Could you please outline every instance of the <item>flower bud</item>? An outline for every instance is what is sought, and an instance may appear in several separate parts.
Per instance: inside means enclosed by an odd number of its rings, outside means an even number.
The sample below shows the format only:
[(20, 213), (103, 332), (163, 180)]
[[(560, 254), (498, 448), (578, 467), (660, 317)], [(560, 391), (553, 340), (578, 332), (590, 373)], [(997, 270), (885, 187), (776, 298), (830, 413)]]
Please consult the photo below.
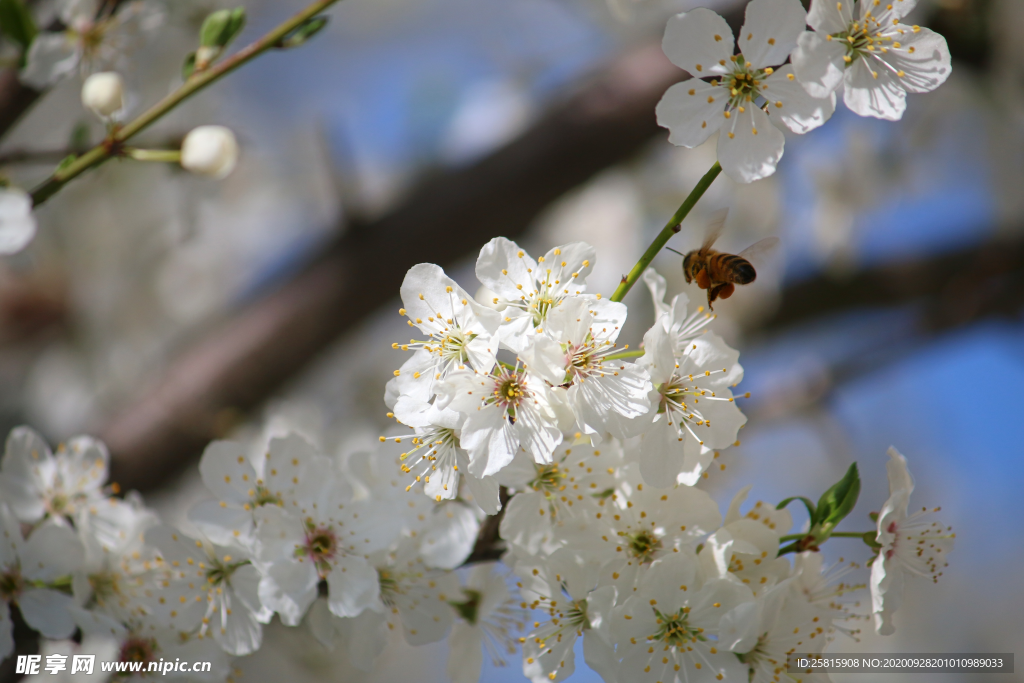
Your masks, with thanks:
[(237, 162), (239, 150), (235, 136), (229, 128), (211, 125), (197, 127), (186, 136), (183, 142), (181, 152), (181, 165), (190, 172), (219, 179), (226, 177), (234, 168)]
[(124, 107), (124, 92), (123, 81), (120, 75), (114, 72), (104, 72), (91, 75), (84, 82), (81, 94), (83, 105), (97, 114), (100, 118), (109, 118)]

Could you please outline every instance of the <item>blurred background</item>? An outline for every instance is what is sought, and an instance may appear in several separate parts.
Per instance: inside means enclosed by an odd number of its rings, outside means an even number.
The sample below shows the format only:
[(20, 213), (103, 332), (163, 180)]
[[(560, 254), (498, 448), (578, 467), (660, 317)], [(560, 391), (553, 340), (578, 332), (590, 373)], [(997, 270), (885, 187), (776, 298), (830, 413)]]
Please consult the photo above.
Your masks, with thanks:
[[(659, 51), (666, 17), (693, 6), (713, 6), (738, 26), (743, 4), (721, 0), (347, 0), (332, 10), (329, 28), (301, 50), (269, 54), (188, 103), (142, 136), (150, 146), (169, 145), (199, 123), (228, 124), (240, 138), (244, 159), (225, 182), (202, 181), (171, 166), (112, 162), (71, 185), (39, 212), (39, 235), (27, 251), (0, 261), (0, 428), (30, 423), (55, 442), (84, 431), (105, 438), (113, 453), (112, 479), (139, 491), (170, 521), (183, 524), (188, 502), (204, 496), (196, 465), (205, 443), (217, 437), (248, 438), (270, 424), (299, 430), (334, 454), (371, 444), (386, 424), (383, 385), (404, 358), (389, 347), (405, 335), (396, 293), (408, 267), (434, 261), (474, 292), (473, 263), (481, 245), (504, 234), (535, 254), (582, 239), (598, 247), (593, 289), (608, 294), (715, 158), (714, 139), (695, 151), (672, 147), (654, 121), (654, 106), (667, 87), (684, 76)], [(911, 96), (902, 122), (861, 119), (839, 106), (830, 124), (805, 136), (789, 135), (777, 175), (749, 186), (719, 178), (670, 245), (682, 251), (698, 246), (708, 213), (731, 208), (720, 247), (736, 252), (767, 235), (781, 236), (783, 246), (759, 271), (759, 280), (717, 307), (717, 331), (741, 352), (748, 421), (740, 447), (725, 451), (704, 485), (724, 506), (741, 486), (754, 481), (752, 500), (819, 495), (856, 459), (864, 481), (859, 506), (842, 528), (865, 531), (886, 497), (885, 450), (892, 443), (907, 456), (918, 484), (912, 504), (943, 507), (939, 519), (956, 527), (957, 548), (939, 585), (910, 581), (894, 637), (879, 638), (865, 622), (858, 641), (838, 637), (833, 652), (1013, 652), (1024, 657), (1024, 533), (1018, 505), (1024, 474), (1024, 213), (1024, 4), (1019, 0), (922, 0), (910, 20), (945, 34), (954, 58), (953, 76), (936, 93)], [(362, 674), (299, 630), (274, 625), (258, 653), (237, 662), (242, 681), (445, 681), (446, 644), (411, 649), (398, 636), (374, 672)], [(79, 105), (80, 80), (73, 77), (46, 94), (0, 144), (2, 172), (24, 186), (44, 177), (75, 139), (101, 140), (104, 131)], [(178, 84), (180, 65), (206, 13), (233, 1), (172, 0), (165, 23), (123, 65), (136, 113)], [(302, 0), (245, 0), (250, 22), (240, 41), (257, 36), (305, 4)], [(621, 340), (636, 345), (653, 320), (647, 291), (637, 286), (627, 299), (631, 318)], [(666, 250), (653, 263), (670, 285), (699, 303), (703, 293), (684, 284), (679, 257)], [(838, 538), (823, 548), (828, 560), (866, 561), (866, 546)], [(502, 667), (485, 662), (483, 681), (523, 681), (519, 660)], [(885, 680), (974, 680), (960, 675), (891, 675)], [(578, 656), (575, 681), (599, 681)], [(1022, 673), (978, 680), (1024, 680)]]

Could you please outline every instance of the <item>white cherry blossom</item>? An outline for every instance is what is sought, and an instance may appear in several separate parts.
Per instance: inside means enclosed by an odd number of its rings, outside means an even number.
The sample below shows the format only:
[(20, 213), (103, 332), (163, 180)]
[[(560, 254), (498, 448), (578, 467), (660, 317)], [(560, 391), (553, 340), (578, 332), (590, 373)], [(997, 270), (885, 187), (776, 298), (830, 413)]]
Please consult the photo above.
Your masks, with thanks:
[(109, 455), (103, 444), (89, 437), (77, 437), (53, 454), (45, 440), (34, 431), (26, 427), (17, 427), (9, 434), (0, 469), (0, 492), (14, 514), (22, 521), (35, 522), (47, 517), (57, 519), (80, 520), (106, 498), (102, 488), (106, 480)]
[(159, 523), (159, 519), (154, 512), (145, 508), (137, 497), (129, 497), (124, 503), (112, 504), (114, 500), (100, 504), (100, 510), (109, 514), (88, 516), (79, 527), (79, 536), (84, 548), (84, 561), (75, 573), (72, 582), (73, 593), (77, 604), (96, 608), (116, 617), (124, 619), (136, 614), (144, 604), (146, 591), (157, 584), (159, 565), (156, 551), (145, 543), (145, 532)]
[(591, 272), (596, 259), (596, 249), (585, 243), (577, 242), (554, 248), (535, 261), (514, 242), (502, 237), (491, 240), (480, 252), (476, 266), (477, 277), (490, 294), (489, 305), (501, 312), (503, 319), (500, 334), (502, 343), (514, 351), (521, 352), (527, 339), (545, 326), (547, 315), (569, 296), (577, 296), (586, 291), (586, 278)]
[[(778, 66), (786, 61), (805, 25), (806, 13), (798, 0), (752, 0), (746, 7), (746, 21), (737, 40), (723, 18), (709, 9), (700, 8), (677, 15), (668, 21), (662, 48), (672, 62), (690, 73), (694, 79), (671, 86), (657, 107), (658, 123), (670, 130), (669, 142), (691, 148), (699, 145), (719, 130), (718, 158), (724, 172), (736, 182), (747, 183), (772, 175), (783, 153), (785, 135), (771, 123), (778, 121), (794, 133), (805, 133), (827, 122), (834, 110), (835, 96), (831, 93), (816, 99), (807, 93), (796, 80), (791, 66)], [(739, 46), (740, 54), (734, 54), (734, 46)]]
[(788, 578), (790, 574), (790, 563), (783, 557), (778, 557), (779, 539), (792, 525), (792, 518), (788, 510), (776, 510), (771, 506), (759, 502), (743, 516), (739, 508), (749, 495), (751, 484), (739, 491), (733, 498), (722, 527), (710, 536), (700, 556), (706, 575), (737, 580), (747, 586), (756, 595)]
[(257, 453), (251, 453), (238, 442), (216, 441), (207, 447), (200, 462), (199, 469), (205, 485), (219, 500), (200, 502), (189, 511), (189, 519), (213, 542), (222, 545), (238, 545), (251, 548), (255, 540), (254, 535), (256, 511), (265, 505), (278, 505), (290, 496), (294, 497), (296, 484), (294, 480), (307, 468), (313, 466), (320, 456), (310, 443), (296, 434), (271, 439), (266, 449)]
[[(826, 645), (831, 626), (829, 619), (791, 590), (790, 579), (771, 588), (752, 602), (746, 602), (726, 614), (719, 624), (719, 641), (723, 648), (730, 649), (748, 670), (748, 683), (774, 683), (779, 680), (779, 674), (788, 669), (788, 656), (792, 653), (820, 653)], [(787, 673), (788, 677), (795, 683), (825, 683), (830, 679), (824, 674)]]
[(32, 209), (32, 200), (28, 193), (19, 188), (11, 187), (2, 187), (0, 191), (0, 254), (13, 254), (21, 251), (32, 241), (36, 233), (37, 225)]
[(699, 312), (696, 317), (686, 315), (687, 298), (679, 294), (644, 336), (644, 355), (637, 363), (646, 368), (656, 389), (655, 404), (650, 412), (640, 445), (640, 468), (646, 482), (653, 486), (667, 487), (679, 483), (689, 485), (695, 484), (714, 458), (714, 451), (732, 445), (746, 419), (736, 405), (730, 388), (741, 380), (743, 371), (738, 362), (738, 352), (732, 349), (718, 336), (705, 330), (698, 335), (695, 329), (704, 322)]
[(80, 69), (87, 73), (99, 68), (119, 67), (119, 62), (128, 62), (124, 55), (164, 21), (165, 13), (159, 4), (150, 0), (138, 0), (124, 4), (114, 12), (108, 4), (101, 7), (102, 0), (60, 0), (57, 15), (66, 29), (62, 31), (42, 32), (35, 37), (26, 55), (26, 63), (19, 80), (35, 89), (42, 90)]
[(719, 527), (722, 518), (717, 506), (707, 493), (697, 488), (681, 486), (670, 489), (658, 489), (642, 484), (636, 471), (627, 471), (625, 481), (618, 491), (609, 497), (599, 513), (596, 522), (606, 525), (606, 530), (595, 524), (593, 531), (601, 534), (594, 537), (586, 551), (602, 558), (604, 564), (600, 578), (601, 583), (616, 585), (621, 593), (628, 593), (636, 584), (640, 573), (658, 559), (682, 552), (693, 553), (692, 549), (702, 537)]
[(526, 613), (518, 605), (507, 585), (503, 573), (499, 572), (495, 563), (481, 563), (472, 568), (459, 595), (449, 600), (460, 618), (454, 625), (449, 641), (449, 657), (447, 670), (453, 683), (475, 683), (479, 682), (483, 661), (483, 651), (485, 648), (494, 663), (501, 665), (505, 663), (505, 656), (515, 654), (515, 634), (524, 629)]
[(881, 547), (871, 566), (871, 581), (872, 609), (876, 631), (882, 635), (891, 635), (895, 630), (892, 620), (894, 613), (902, 603), (903, 582), (906, 574), (928, 578), (936, 583), (947, 565), (946, 557), (953, 547), (955, 535), (949, 527), (927, 519), (930, 514), (939, 510), (924, 508), (909, 514), (909, 499), (914, 487), (914, 481), (907, 467), (906, 458), (891, 446), (887, 452), (890, 458), (887, 464), (890, 495), (878, 516), (877, 541)]
[(635, 418), (647, 414), (650, 408), (649, 394), (652, 388), (647, 371), (635, 363), (613, 358), (616, 340), (628, 313), (624, 304), (573, 296), (549, 313), (544, 333), (531, 338), (520, 356), (528, 369), (553, 387), (555, 392), (565, 391), (565, 402), (572, 412), (580, 431), (599, 441), (607, 432), (618, 438), (633, 436), (637, 429)]
[(421, 482), (423, 493), (436, 501), (453, 500), (458, 496), (460, 482), (464, 482), (478, 504), (488, 514), (494, 514), (501, 508), (497, 484), (488, 477), (479, 477), (469, 472), (470, 456), (460, 443), (461, 428), (467, 417), (453, 410), (441, 409), (435, 405), (405, 397), (398, 399), (394, 414), (397, 421), (415, 430), (411, 435), (380, 437), (381, 442), (392, 441), (398, 443), (409, 442), (410, 446), (400, 455), (402, 472), (415, 478), (406, 488), (406, 492)]
[(541, 464), (521, 453), (497, 477), (500, 482), (508, 487), (514, 494), (508, 504), (500, 528), (502, 539), (535, 554), (543, 548), (560, 545), (557, 528), (570, 518), (591, 517), (599, 512), (599, 502), (608, 497), (618, 484), (615, 474), (623, 462), (621, 449), (614, 441), (596, 446), (584, 442), (564, 445), (556, 449), (552, 463)]
[(753, 600), (750, 590), (738, 582), (726, 579), (714, 579), (702, 583), (699, 564), (691, 551), (669, 554), (652, 565), (636, 588), (612, 613), (610, 632), (620, 659), (619, 680), (651, 683), (683, 680), (693, 682), (746, 681), (747, 669), (734, 655), (718, 642), (718, 631), (723, 618), (732, 610)]
[(539, 376), (525, 370), (518, 362), (513, 368), (498, 364), (491, 372), (459, 370), (452, 373), (437, 388), (439, 406), (466, 415), (460, 434), (460, 444), (469, 454), (468, 472), (479, 478), (495, 474), (510, 463), (521, 448), (539, 463), (551, 462), (552, 452), (563, 439), (550, 396), (551, 390)]
[(518, 553), (511, 563), (520, 580), (520, 591), (525, 601), (522, 606), (547, 612), (548, 619), (535, 622), (531, 631), (520, 639), (523, 650), (523, 672), (535, 683), (565, 679), (573, 674), (575, 666), (574, 644), (578, 638), (584, 637), (584, 657), (590, 668), (598, 672), (607, 683), (615, 682), (614, 654), (608, 631), (610, 613), (616, 602), (617, 592), (614, 586), (597, 586), (600, 565), (567, 549), (562, 549), (545, 558)]
[(6, 658), (14, 650), (14, 644), (10, 608), (16, 606), (27, 624), (48, 638), (59, 639), (70, 637), (76, 628), (68, 609), (75, 603), (71, 595), (51, 587), (56, 579), (68, 579), (84, 560), (82, 546), (70, 528), (49, 521), (37, 527), (27, 539), (23, 538), (20, 525), (4, 503), (0, 503), (0, 610), (0, 659)]
[[(237, 547), (218, 546), (206, 540), (190, 538), (167, 526), (159, 526), (146, 533), (146, 540), (158, 549), (163, 561), (163, 567), (170, 577), (166, 592), (166, 609), (179, 610), (181, 614), (194, 613), (196, 618), (192, 626), (199, 628), (198, 634), (209, 635), (228, 653), (239, 657), (258, 650), (262, 641), (262, 623), (268, 623), (273, 612), (261, 604), (259, 594), (260, 572), (253, 566), (251, 557), (239, 552)], [(179, 623), (188, 624), (188, 617), (184, 615)]]
[(469, 367), (484, 373), (492, 371), (498, 349), (497, 331), (501, 318), (498, 312), (481, 305), (434, 264), (419, 264), (409, 270), (400, 289), (404, 307), (398, 312), (408, 318), (408, 325), (427, 335), (426, 339), (392, 344), (392, 348), (415, 352), (397, 372), (388, 385), (389, 395), (413, 397), (421, 401), (428, 401), (441, 381), (452, 371)]
[[(208, 662), (212, 665), (210, 671), (175, 672), (180, 677), (205, 683), (214, 683), (225, 680), (230, 671), (230, 659), (212, 638), (173, 629), (146, 619), (130, 619), (122, 622), (100, 612), (73, 607), (70, 611), (86, 639), (100, 640), (114, 643), (116, 653), (112, 660), (120, 662), (142, 662), (147, 669), (150, 662), (182, 660), (196, 662)], [(95, 675), (100, 673), (98, 664), (95, 669)]]
[(802, 33), (792, 56), (793, 71), (806, 90), (813, 97), (826, 97), (842, 86), (845, 105), (859, 115), (891, 120), (901, 119), (906, 106), (906, 94), (932, 91), (944, 82), (951, 72), (951, 57), (945, 39), (940, 35), (920, 26), (903, 24), (902, 19), (917, 5), (917, 0), (812, 0), (807, 22), (813, 30)]
[(367, 503), (355, 501), (347, 494), (330, 462), (319, 456), (295, 477), (295, 488), (285, 495), (280, 505), (266, 505), (256, 510), (256, 563), (260, 571), (259, 597), (262, 604), (277, 612), (286, 625), (297, 625), (316, 597), (320, 581), (326, 581), (329, 609), (339, 617), (356, 616), (366, 609), (380, 609), (378, 575), (366, 559), (369, 553), (388, 546), (395, 540), (392, 534), (376, 534), (373, 510)]

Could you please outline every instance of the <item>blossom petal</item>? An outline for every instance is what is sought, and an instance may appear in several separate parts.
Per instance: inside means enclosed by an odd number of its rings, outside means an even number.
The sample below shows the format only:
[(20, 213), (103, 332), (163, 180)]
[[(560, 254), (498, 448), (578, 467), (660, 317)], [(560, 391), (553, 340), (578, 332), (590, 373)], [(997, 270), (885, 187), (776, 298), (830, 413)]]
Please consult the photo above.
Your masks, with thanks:
[(798, 39), (798, 46), (791, 55), (792, 67), (797, 79), (810, 96), (818, 98), (826, 97), (832, 94), (842, 82), (846, 65), (842, 57), (846, 54), (846, 48), (837, 41), (823, 39), (819, 33), (805, 32)]
[(915, 93), (930, 92), (946, 81), (951, 71), (951, 57), (945, 37), (926, 28), (914, 29), (908, 26), (897, 26), (896, 40), (900, 45), (899, 49), (891, 46), (881, 55), (881, 59), (890, 65), (905, 90)]
[[(891, 5), (892, 9), (887, 11), (884, 15), (887, 18), (902, 18), (911, 12), (918, 4), (918, 0), (887, 0), (887, 5)], [(863, 20), (868, 12), (873, 12), (881, 3), (877, 0), (873, 2), (863, 0), (860, 4), (860, 17)]]
[(906, 92), (899, 80), (886, 66), (880, 65), (873, 68), (864, 57), (856, 60), (847, 68), (844, 79), (844, 103), (850, 110), (859, 115), (889, 120), (900, 120), (906, 108)]
[(18, 606), (26, 623), (47, 638), (56, 639), (62, 639), (70, 637), (76, 629), (76, 624), (68, 609), (74, 605), (73, 597), (54, 590), (43, 588), (32, 588), (26, 590), (19, 596)]
[(43, 497), (43, 492), (56, 473), (56, 464), (48, 444), (38, 433), (27, 427), (16, 427), (8, 436), (3, 458), (0, 462), (0, 490), (10, 510), (18, 519), (31, 522), (41, 519), (46, 512)]
[(804, 31), (806, 23), (806, 13), (799, 0), (752, 0), (746, 7), (745, 22), (737, 42), (739, 48), (747, 62), (755, 69), (759, 69), (783, 63), (796, 46), (797, 37)]
[(694, 79), (671, 86), (658, 104), (656, 110), (658, 124), (670, 131), (669, 140), (672, 144), (692, 148), (701, 144), (725, 122), (724, 109), (727, 93), (720, 87)]
[(914, 490), (914, 483), (913, 478), (908, 469), (906, 458), (894, 447), (890, 446), (887, 452), (889, 459), (886, 464), (890, 493), (890, 497), (897, 492), (905, 492), (908, 496)]
[(768, 99), (771, 116), (780, 120), (792, 131), (799, 134), (804, 134), (824, 124), (833, 114), (835, 107), (835, 95), (831, 93), (822, 98), (813, 98), (797, 80), (791, 65), (786, 65), (774, 73), (766, 80), (763, 95)]
[(476, 263), (476, 274), (481, 283), (500, 297), (509, 300), (519, 300), (522, 291), (516, 285), (532, 288), (534, 281), (533, 273), (537, 272), (537, 263), (516, 243), (503, 237), (497, 237), (488, 242), (481, 250)]
[(68, 527), (46, 522), (34, 530), (21, 550), (21, 559), (22, 571), (26, 578), (43, 581), (51, 581), (59, 577), (67, 576), (80, 568), (84, 559), (84, 548), (74, 532)]
[(879, 555), (872, 565), (870, 583), (872, 602), (872, 611), (876, 632), (881, 635), (891, 635), (895, 630), (893, 623), (893, 616), (902, 603), (902, 598), (904, 578), (903, 572)]
[(331, 612), (340, 617), (348, 617), (357, 616), (365, 610), (379, 604), (380, 589), (377, 571), (362, 557), (346, 555), (338, 560), (327, 578), (329, 592), (328, 605)]
[(853, 0), (812, 0), (807, 16), (807, 24), (816, 31), (825, 34), (839, 33), (846, 30), (853, 19)]
[(234, 545), (241, 543), (251, 542), (254, 525), (251, 512), (237, 505), (228, 505), (215, 501), (203, 501), (193, 506), (188, 513), (188, 519), (213, 542), (222, 545)]
[[(473, 549), (480, 526), (475, 512), (469, 507), (461, 503), (452, 503), (434, 506), (431, 513), (432, 517), (429, 527), (421, 534), (420, 555), (427, 565), (441, 569), (453, 569), (460, 566)], [(486, 481), (494, 481), (489, 476)]]
[(259, 649), (262, 641), (262, 627), (253, 612), (240, 605), (233, 605), (224, 612), (224, 619), (220, 628), (214, 628), (214, 638), (228, 654), (239, 656), (250, 654)]
[(200, 461), (199, 468), (204, 484), (219, 500), (243, 503), (251, 498), (248, 491), (255, 486), (257, 475), (242, 445), (232, 441), (215, 441), (207, 446)]
[(47, 32), (39, 34), (33, 41), (26, 56), (26, 64), (19, 77), (23, 83), (37, 90), (43, 90), (74, 71), (82, 56), (81, 46), (75, 36), (68, 32)]
[(465, 482), (472, 496), (472, 500), (488, 515), (494, 515), (502, 508), (499, 493), (499, 483), (492, 477), (485, 477), (479, 478), (467, 472)]
[(734, 46), (733, 33), (724, 19), (714, 11), (704, 8), (698, 8), (691, 11), (676, 15), (669, 19), (662, 43), (663, 51), (672, 62), (696, 78), (725, 74), (730, 71), (722, 62), (728, 63), (733, 54)]
[(37, 226), (35, 218), (32, 212), (32, 201), (28, 194), (22, 190), (15, 188), (2, 188), (0, 192), (0, 254), (11, 254), (19, 252), (29, 244), (36, 234)]
[(731, 122), (722, 128), (718, 143), (718, 157), (724, 173), (736, 182), (748, 183), (770, 176), (775, 172), (777, 165), (783, 154), (785, 139), (783, 133), (771, 124), (766, 114), (757, 107), (747, 107), (745, 113), (735, 112)]
[(279, 614), (283, 624), (296, 627), (317, 596), (317, 586), (318, 576), (311, 562), (300, 563), (286, 560), (271, 564), (264, 569), (259, 588), (259, 596), (262, 603)]
[(483, 660), (483, 635), (482, 630), (462, 621), (454, 624), (449, 641), (449, 655), (447, 670), (452, 683), (479, 683)]

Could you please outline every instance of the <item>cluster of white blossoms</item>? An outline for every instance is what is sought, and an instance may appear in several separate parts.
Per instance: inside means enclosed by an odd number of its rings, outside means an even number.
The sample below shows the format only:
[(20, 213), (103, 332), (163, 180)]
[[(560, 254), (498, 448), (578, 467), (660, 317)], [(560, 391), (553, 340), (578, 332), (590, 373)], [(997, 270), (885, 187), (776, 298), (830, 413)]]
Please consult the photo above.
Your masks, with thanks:
[(533, 479), (533, 469), (564, 468), (564, 445), (621, 443), (639, 465), (640, 474), (651, 488), (695, 483), (720, 449), (733, 445), (745, 420), (730, 390), (743, 378), (737, 352), (706, 327), (714, 318), (701, 307), (691, 313), (682, 294), (665, 304), (665, 280), (651, 269), (645, 275), (658, 315), (644, 339), (644, 350), (632, 351), (616, 343), (628, 312), (625, 305), (588, 292), (586, 281), (596, 259), (593, 247), (582, 242), (562, 245), (535, 260), (513, 242), (497, 237), (482, 248), (475, 270), (481, 286), (475, 298), (444, 274), (440, 267), (424, 263), (410, 269), (402, 286), (402, 314), (419, 337), (392, 346), (412, 353), (387, 386), (386, 399), (390, 414), (409, 431), (388, 438), (411, 444), (401, 456), (404, 470), (436, 501), (456, 498), (462, 478), (489, 515), (499, 510), (499, 485), (517, 486)]
[(902, 455), (890, 450), (890, 496), (864, 540), (872, 550), (870, 579), (856, 585), (840, 579), (861, 568), (853, 563), (824, 569), (818, 549), (853, 508), (860, 489), (855, 466), (815, 504), (804, 498), (811, 520), (796, 534), (786, 502), (745, 506), (750, 486), (739, 492), (724, 513), (699, 485), (717, 450), (733, 444), (744, 421), (730, 390), (742, 377), (736, 353), (707, 328), (714, 318), (701, 309), (689, 314), (684, 295), (665, 303), (665, 281), (651, 270), (644, 277), (654, 299), (655, 319), (639, 351), (616, 347), (627, 308), (585, 290), (596, 256), (588, 244), (566, 244), (535, 260), (509, 240), (495, 239), (480, 252), (478, 302), (433, 264), (412, 267), (402, 287), (405, 316), (422, 337), (397, 346), (412, 353), (387, 386), (386, 400), (403, 430), (372, 452), (330, 458), (297, 434), (274, 431), (249, 446), (222, 440), (208, 446), (198, 468), (211, 497), (189, 510), (190, 533), (162, 524), (134, 493), (122, 498), (106, 481), (109, 456), (101, 442), (76, 437), (53, 453), (40, 436), (24, 426), (11, 432), (0, 466), (0, 659), (13, 652), (13, 609), (27, 626), (49, 639), (80, 637), (125, 662), (179, 659), (214, 662), (212, 672), (186, 674), (209, 682), (227, 678), (232, 660), (260, 648), (263, 628), (275, 615), (287, 626), (304, 625), (319, 643), (342, 650), (355, 666), (370, 670), (397, 629), (412, 646), (450, 638), (449, 672), (455, 683), (476, 683), (486, 653), (499, 665), (521, 650), (524, 674), (535, 682), (565, 679), (574, 672), (574, 644), (580, 637), (586, 663), (608, 681), (777, 681), (791, 654), (820, 652), (838, 631), (855, 635), (857, 615), (846, 598), (870, 585), (876, 628), (890, 634), (905, 574), (939, 577), (952, 543), (951, 530), (907, 511), (913, 484)]
[(692, 75), (692, 80), (671, 86), (657, 108), (658, 123), (669, 129), (672, 144), (695, 148), (719, 130), (718, 158), (724, 172), (736, 182), (750, 183), (773, 174), (783, 154), (785, 138), (778, 126), (801, 135), (824, 124), (834, 112), (837, 92), (842, 92), (845, 105), (856, 114), (891, 120), (902, 118), (907, 93), (929, 92), (943, 83), (951, 72), (951, 57), (944, 37), (920, 26), (902, 24), (902, 20), (914, 7), (918, 0), (812, 0), (808, 13), (798, 0), (753, 0), (746, 6), (746, 20), (737, 40), (723, 18), (709, 9), (699, 8), (671, 18), (666, 29), (662, 48), (672, 62)]
[[(385, 400), (400, 430), (380, 440), (397, 442), (410, 496), (421, 490), (438, 505), (470, 495), (489, 515), (501, 512), (500, 535), (507, 547), (504, 559), (516, 575), (521, 609), (543, 612), (520, 638), (526, 676), (535, 681), (564, 679), (574, 671), (574, 643), (581, 636), (587, 664), (609, 681), (776, 680), (791, 653), (820, 653), (835, 632), (857, 633), (846, 621), (857, 618), (839, 597), (867, 587), (838, 581), (857, 565), (824, 570), (817, 549), (852, 508), (860, 488), (855, 467), (823, 497), (804, 532), (788, 536), (793, 524), (788, 511), (758, 502), (745, 513), (741, 509), (750, 487), (740, 492), (723, 517), (713, 499), (697, 486), (719, 451), (734, 444), (745, 421), (731, 390), (743, 377), (737, 353), (708, 328), (715, 317), (701, 308), (689, 313), (685, 294), (666, 302), (666, 281), (651, 269), (643, 275), (654, 300), (655, 319), (639, 351), (617, 346), (627, 307), (586, 289), (596, 258), (593, 248), (583, 243), (563, 244), (536, 260), (509, 239), (495, 238), (483, 248), (475, 266), (480, 287), (473, 297), (435, 265), (413, 266), (402, 285), (402, 310), (415, 337), (392, 347), (411, 353), (388, 384)], [(898, 603), (903, 573), (936, 575), (952, 540), (947, 528), (913, 522), (905, 515), (910, 475), (891, 463), (892, 497), (883, 509), (870, 544), (880, 558), (872, 563), (873, 610), (880, 632), (891, 632), (891, 612)], [(479, 665), (461, 669), (455, 680), (476, 681)]]

